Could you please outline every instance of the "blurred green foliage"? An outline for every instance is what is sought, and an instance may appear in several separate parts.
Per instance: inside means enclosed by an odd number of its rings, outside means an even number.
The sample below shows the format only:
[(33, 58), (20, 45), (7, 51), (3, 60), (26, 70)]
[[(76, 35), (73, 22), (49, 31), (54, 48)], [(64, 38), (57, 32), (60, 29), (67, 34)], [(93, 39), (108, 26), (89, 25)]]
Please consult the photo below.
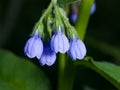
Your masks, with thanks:
[(74, 3), (78, 1), (82, 1), (80, 0), (57, 0), (58, 4), (61, 5), (65, 5)]
[(28, 60), (17, 56), (8, 51), (2, 50), (0, 50), (0, 90), (35, 90), (33, 89), (38, 90), (50, 90), (50, 83), (47, 77), (42, 71), (42, 70), (33, 64)]
[[(120, 74), (120, 66), (115, 65), (115, 64), (110, 63), (103, 61), (105, 62), (101, 61), (93, 61), (93, 59), (89, 57), (86, 57), (85, 60), (76, 62), (75, 64), (78, 66), (81, 65), (79, 66), (84, 66), (93, 70), (101, 75), (114, 85), (116, 87), (119, 89), (120, 87), (120, 76), (119, 78)], [(108, 89), (110, 89), (109, 86)]]

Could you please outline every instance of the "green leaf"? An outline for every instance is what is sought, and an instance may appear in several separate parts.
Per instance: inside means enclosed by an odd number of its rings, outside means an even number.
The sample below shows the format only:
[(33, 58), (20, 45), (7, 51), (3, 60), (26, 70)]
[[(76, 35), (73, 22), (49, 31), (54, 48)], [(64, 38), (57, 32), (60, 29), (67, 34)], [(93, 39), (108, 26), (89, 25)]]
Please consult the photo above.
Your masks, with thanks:
[(50, 90), (50, 84), (47, 77), (44, 74), (40, 69), (28, 60), (26, 59), (21, 58), (15, 55), (8, 51), (0, 50), (0, 90)]
[(120, 89), (120, 66), (118, 66), (114, 64), (108, 62), (104, 62), (94, 61), (91, 59), (93, 58), (87, 57), (84, 59), (86, 60), (80, 61), (75, 62), (75, 65), (82, 65), (86, 67), (90, 68), (98, 73), (110, 82), (117, 88)]
[(69, 4), (79, 1), (82, 1), (80, 0), (57, 0), (58, 4), (62, 5)]

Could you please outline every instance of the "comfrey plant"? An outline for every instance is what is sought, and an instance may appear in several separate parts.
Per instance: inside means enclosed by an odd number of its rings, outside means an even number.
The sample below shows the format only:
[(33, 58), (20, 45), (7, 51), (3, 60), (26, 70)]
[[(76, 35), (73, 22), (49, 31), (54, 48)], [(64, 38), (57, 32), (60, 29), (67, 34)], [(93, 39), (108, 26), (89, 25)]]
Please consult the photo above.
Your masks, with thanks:
[(52, 0), (48, 8), (43, 14), (42, 16), (35, 26), (32, 34), (30, 39), (27, 42), (24, 49), (25, 54), (30, 58), (32, 58), (36, 57), (39, 61), (41, 65), (46, 65), (50, 66), (54, 64), (57, 57), (56, 56), (57, 53), (59, 53), (63, 54), (68, 53), (72, 60), (80, 59), (81, 60), (85, 57), (86, 53), (86, 48), (82, 40), (79, 39), (77, 35), (76, 31), (74, 27), (70, 25), (69, 21), (64, 10), (58, 6), (57, 2), (56, 0)]
[[(11, 52), (11, 50), (19, 53), (21, 52), (16, 48), (22, 45), (21, 44), (15, 47), (16, 43), (8, 42), (5, 40), (7, 35), (8, 35), (6, 31), (11, 29), (9, 27), (5, 28), (5, 26), (9, 26), (9, 20), (14, 20), (14, 18), (11, 18), (11, 13), (2, 19), (4, 23), (0, 23), (4, 25), (0, 30), (7, 30), (1, 33), (4, 35), (0, 35), (0, 46), (4, 44), (4, 42), (11, 44), (7, 47), (5, 43), (5, 47), (0, 49), (0, 90), (120, 90), (120, 54), (119, 41), (114, 34), (119, 30), (115, 30), (112, 32), (109, 25), (106, 24), (107, 21), (101, 20), (98, 18), (105, 15), (101, 15), (104, 8), (105, 8), (107, 1), (96, 1), (96, 5), (100, 6), (103, 5), (103, 9), (98, 7), (99, 11), (93, 15), (89, 24), (88, 23), (92, 13), (94, 12), (95, 8), (94, 0), (51, 0), (51, 1), (46, 10), (44, 10), (43, 14), (35, 25), (34, 29), (25, 45), (24, 50), (24, 54), (30, 58), (34, 58), (38, 61), (34, 63), (29, 60), (19, 56)], [(76, 17), (72, 17), (73, 23), (67, 18), (66, 13), (61, 7), (65, 7), (67, 12), (69, 5), (76, 2), (76, 3), (80, 2), (79, 9), (77, 16), (77, 22)], [(30, 0), (29, 5), (35, 6), (41, 11), (42, 7), (47, 4), (48, 0)], [(19, 25), (20, 21), (15, 27), (17, 28), (21, 27), (24, 31), (25, 27), (30, 27), (27, 23), (24, 27), (25, 22), (29, 22), (29, 20), (22, 20), (24, 23), (23, 25)], [(23, 3), (17, 1), (24, 1), (22, 0), (8, 0), (11, 1), (16, 1), (19, 7), (12, 9), (19, 12), (19, 8)], [(107, 5), (107, 8), (119, 10), (118, 8), (109, 6), (112, 2), (110, 0)], [(83, 41), (86, 34), (86, 37), (85, 39), (89, 47), (87, 49), (90, 51), (86, 51), (86, 47)], [(106, 35), (108, 40), (109, 35), (109, 44), (105, 39), (104, 41), (102, 33), (104, 33), (104, 39)], [(115, 44), (110, 45), (111, 39), (115, 40)], [(16, 33), (15, 30), (15, 34), (20, 34), (19, 28)], [(92, 31), (92, 33), (86, 33), (86, 30)], [(7, 0), (0, 0), (4, 2), (4, 6)], [(21, 37), (16, 37), (20, 39), (20, 41), (24, 39)], [(14, 3), (9, 6), (14, 8)], [(110, 15), (110, 23), (113, 21)], [(118, 22), (114, 22), (113, 25), (118, 24)], [(6, 7), (2, 7), (1, 9), (5, 10)], [(86, 56), (86, 52), (91, 56)], [(31, 7), (34, 12), (37, 10), (34, 11), (34, 7)], [(28, 17), (28, 14), (23, 14), (27, 17)], [(76, 22), (74, 26), (70, 25)], [(108, 11), (105, 10), (107, 16)], [(14, 33), (10, 40), (14, 37)], [(25, 6), (29, 3), (24, 3)], [(22, 9), (29, 9), (26, 7)], [(98, 23), (94, 25), (95, 21)], [(87, 29), (87, 25), (90, 25), (88, 28)], [(35, 16), (38, 13), (34, 13)], [(99, 37), (96, 38), (97, 34)], [(10, 12), (12, 10), (10, 7)], [(101, 40), (99, 42), (98, 38)], [(8, 48), (9, 50), (4, 50)], [(99, 21), (103, 21), (102, 23)], [(15, 2), (10, 2), (13, 3)], [(20, 17), (23, 18), (25, 17)], [(110, 28), (110, 33), (109, 31)], [(13, 49), (14, 46), (14, 50)]]
[[(98, 81), (94, 82), (95, 79), (93, 75), (94, 74), (88, 75), (92, 72), (87, 72), (90, 69), (96, 72), (110, 82), (111, 82), (110, 86), (112, 84), (120, 90), (120, 67), (113, 64), (107, 62), (95, 61), (89, 56), (85, 57), (87, 51), (84, 43), (82, 40), (84, 39), (90, 15), (92, 15), (96, 9), (96, 5), (93, 0), (81, 0), (81, 3), (79, 9), (78, 15), (77, 22), (76, 21), (76, 17), (70, 17), (74, 19), (75, 23), (74, 27), (70, 24), (65, 11), (59, 6), (63, 1), (63, 5), (66, 1), (68, 3), (67, 4), (77, 0), (51, 0), (50, 4), (40, 18), (40, 20), (36, 23), (33, 31), (24, 48), (24, 51), (26, 55), (30, 58), (36, 58), (38, 59), (41, 66), (47, 65), (48, 66), (52, 66), (58, 59), (58, 63), (56, 63), (57, 68), (55, 68), (56, 72), (51, 74), (53, 78), (57, 73), (57, 77), (56, 80), (52, 80), (51, 82), (54, 81), (52, 85), (53, 85), (53, 89), (58, 90), (66, 90), (87, 89), (95, 89), (87, 85), (93, 86)], [(29, 83), (26, 84), (26, 89), (31, 88), (27, 86), (33, 86), (35, 90), (42, 90), (40, 89), (46, 90), (50, 90), (49, 86), (47, 82), (43, 82), (40, 80), (44, 80), (46, 79), (42, 76), (42, 74), (39, 69), (37, 69), (30, 64), (26, 65), (27, 63), (23, 63), (25, 69), (25, 73), (27, 70), (27, 75), (26, 76), (22, 78), (25, 79), (26, 77), (30, 78), (30, 82), (32, 77), (33, 81), (33, 85), (29, 85)], [(101, 48), (103, 50), (104, 48), (106, 53), (106, 48), (109, 51), (110, 48), (105, 45), (103, 47), (103, 44), (98, 41), (90, 39), (91, 40), (87, 39), (89, 43), (91, 41), (96, 43), (93, 46)], [(2, 62), (5, 61), (5, 64), (8, 68), (8, 62), (6, 63), (6, 61), (2, 60)], [(89, 82), (88, 83), (88, 79), (84, 79), (85, 77), (89, 78)], [(102, 87), (100, 86), (102, 85), (96, 85), (98, 90), (98, 86)], [(19, 69), (15, 71), (20, 71), (20, 67)], [(109, 86), (108, 89), (107, 88), (105, 89), (110, 90)], [(79, 69), (80, 73), (77, 72)], [(41, 88), (40, 85), (41, 85), (43, 86)], [(18, 72), (17, 72), (17, 76), (18, 76)], [(88, 37), (86, 38), (89, 38), (89, 34)], [(34, 86), (37, 85), (38, 87)], [(4, 66), (4, 64), (1, 65)], [(30, 66), (30, 68), (27, 67)], [(29, 70), (30, 73), (28, 73)], [(57, 81), (59, 82), (54, 82)], [(77, 85), (75, 84), (78, 83)]]

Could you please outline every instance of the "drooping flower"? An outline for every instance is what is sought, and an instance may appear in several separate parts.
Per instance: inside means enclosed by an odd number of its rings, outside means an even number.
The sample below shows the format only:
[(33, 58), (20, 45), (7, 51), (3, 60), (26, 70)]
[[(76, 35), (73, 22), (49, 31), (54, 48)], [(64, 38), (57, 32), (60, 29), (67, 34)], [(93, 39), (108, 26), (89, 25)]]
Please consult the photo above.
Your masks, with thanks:
[(41, 56), (43, 51), (43, 44), (41, 39), (38, 34), (38, 32), (36, 32), (27, 42), (24, 48), (24, 51), (26, 55), (30, 58), (38, 57), (36, 58), (40, 59)]
[(61, 27), (59, 27), (58, 33), (54, 34), (51, 39), (51, 49), (57, 53), (60, 52), (60, 53), (64, 53), (68, 51), (69, 49), (69, 42), (67, 38), (62, 32)]
[(41, 65), (45, 65), (45, 64), (49, 66), (53, 65), (56, 59), (56, 53), (55, 52), (51, 50), (50, 45), (46, 45), (48, 46), (44, 46), (43, 52), (41, 58), (40, 57), (39, 61)]
[(75, 24), (76, 21), (78, 16), (78, 13), (72, 13), (70, 16), (70, 18), (73, 24)]
[(74, 37), (72, 41), (70, 41), (70, 48), (68, 52), (69, 54), (73, 60), (79, 59), (83, 59), (86, 54), (86, 48), (83, 42), (79, 39), (75, 37)]
[(90, 14), (92, 15), (92, 13), (93, 15), (96, 10), (96, 3), (94, 2), (91, 8)]
[[(78, 10), (76, 9), (74, 10), (73, 8), (74, 12), (73, 10), (70, 14), (70, 19), (72, 24), (75, 24), (77, 20), (78, 14)], [(92, 6), (90, 11), (90, 15), (93, 15), (95, 13), (96, 9), (96, 3), (94, 2)]]

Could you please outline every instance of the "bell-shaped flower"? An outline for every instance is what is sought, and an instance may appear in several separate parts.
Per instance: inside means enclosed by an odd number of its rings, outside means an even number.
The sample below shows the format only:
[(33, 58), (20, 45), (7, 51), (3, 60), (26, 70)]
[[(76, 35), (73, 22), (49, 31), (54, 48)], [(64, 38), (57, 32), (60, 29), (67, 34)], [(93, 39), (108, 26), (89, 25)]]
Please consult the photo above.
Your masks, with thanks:
[(90, 14), (93, 15), (96, 10), (96, 3), (94, 2), (91, 8)]
[(56, 57), (56, 53), (55, 52), (51, 50), (50, 45), (46, 45), (48, 46), (44, 46), (43, 52), (41, 58), (40, 57), (39, 61), (41, 65), (45, 65), (45, 64), (49, 66), (53, 65), (55, 63)]
[(72, 23), (75, 24), (78, 16), (78, 13), (74, 12), (70, 14), (70, 18)]
[(86, 54), (86, 48), (83, 42), (77, 38), (75, 36), (71, 42), (70, 40), (70, 48), (68, 52), (69, 54), (73, 60), (79, 59), (83, 59)]
[(37, 57), (39, 60), (41, 56), (43, 51), (43, 45), (42, 41), (37, 32), (27, 41), (27, 42), (24, 48), (24, 51), (26, 55), (30, 58), (32, 58)]
[(57, 33), (52, 36), (51, 41), (51, 49), (57, 53), (60, 52), (60, 53), (64, 53), (68, 51), (69, 49), (69, 42), (67, 38), (62, 32), (61, 27), (59, 27), (59, 29)]

